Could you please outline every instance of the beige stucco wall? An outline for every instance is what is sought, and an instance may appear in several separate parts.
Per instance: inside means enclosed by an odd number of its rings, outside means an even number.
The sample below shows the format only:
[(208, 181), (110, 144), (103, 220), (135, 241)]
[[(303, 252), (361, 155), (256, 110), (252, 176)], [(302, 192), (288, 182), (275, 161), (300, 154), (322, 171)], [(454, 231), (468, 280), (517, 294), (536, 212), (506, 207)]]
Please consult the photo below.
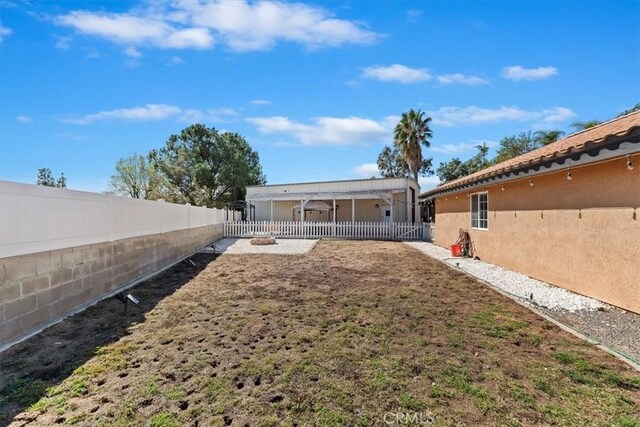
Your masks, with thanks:
[(0, 347), (56, 321), (148, 275), (168, 266), (223, 237), (223, 223), (208, 226), (87, 245), (4, 258), (0, 258)]
[[(572, 181), (566, 179), (567, 171), (532, 178), (535, 186), (530, 187), (528, 179), (505, 184), (505, 190), (501, 191), (501, 185), (481, 188), (472, 192), (487, 190), (489, 195), (488, 231), (474, 230), (470, 227), (470, 205), (467, 192), (436, 198), (436, 245), (447, 247), (456, 240), (460, 226), (469, 230), (477, 255), (483, 260), (500, 265), (581, 294), (587, 295), (640, 314), (640, 166), (629, 172), (626, 167), (626, 157), (614, 161), (572, 170)], [(636, 155), (632, 159), (635, 165), (640, 165), (640, 156)]]

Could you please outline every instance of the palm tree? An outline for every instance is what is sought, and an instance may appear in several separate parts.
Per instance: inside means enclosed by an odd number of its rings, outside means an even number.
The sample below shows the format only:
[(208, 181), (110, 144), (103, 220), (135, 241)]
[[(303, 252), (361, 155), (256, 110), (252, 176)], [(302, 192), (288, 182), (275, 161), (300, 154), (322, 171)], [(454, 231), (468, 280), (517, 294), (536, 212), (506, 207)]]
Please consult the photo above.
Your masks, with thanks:
[(556, 130), (542, 130), (534, 133), (534, 137), (537, 143), (543, 146), (548, 145), (559, 140), (565, 133), (564, 131)]
[(596, 119), (592, 119), (592, 120), (583, 121), (583, 122), (578, 121), (571, 124), (571, 127), (575, 129), (576, 131), (580, 131), (588, 129), (598, 125), (602, 123), (602, 122)]
[(475, 147), (478, 151), (477, 155), (476, 153), (476, 157), (478, 160), (478, 165), (480, 168), (484, 168), (488, 166), (489, 164), (487, 157), (490, 148), (489, 147), (486, 143), (487, 142), (484, 142), (480, 145), (476, 145)]
[(431, 122), (431, 117), (424, 117), (424, 112), (411, 109), (407, 112), (403, 113), (401, 119), (395, 127), (394, 132), (394, 145), (399, 148), (401, 153), (409, 168), (410, 172), (417, 181), (420, 168), (423, 160), (422, 151), (422, 145), (429, 148), (430, 144), (429, 140), (433, 135), (428, 123)]

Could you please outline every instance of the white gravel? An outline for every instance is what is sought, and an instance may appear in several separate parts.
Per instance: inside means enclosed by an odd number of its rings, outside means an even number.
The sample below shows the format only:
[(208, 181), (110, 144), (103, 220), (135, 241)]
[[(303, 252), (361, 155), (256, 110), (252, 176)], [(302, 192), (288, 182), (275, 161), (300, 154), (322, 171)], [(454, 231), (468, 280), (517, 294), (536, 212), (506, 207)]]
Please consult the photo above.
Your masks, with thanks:
[(552, 309), (562, 309), (572, 312), (583, 310), (593, 310), (609, 306), (597, 300), (577, 294), (532, 278), (520, 273), (516, 272), (485, 262), (467, 258), (452, 258), (448, 250), (427, 242), (405, 242), (406, 244), (415, 248), (431, 257), (444, 262), (453, 267), (461, 270), (519, 298), (531, 305), (536, 305)]
[(304, 254), (310, 251), (317, 242), (315, 239), (277, 239), (275, 245), (250, 245), (251, 238), (225, 238), (214, 243), (216, 253), (241, 254)]

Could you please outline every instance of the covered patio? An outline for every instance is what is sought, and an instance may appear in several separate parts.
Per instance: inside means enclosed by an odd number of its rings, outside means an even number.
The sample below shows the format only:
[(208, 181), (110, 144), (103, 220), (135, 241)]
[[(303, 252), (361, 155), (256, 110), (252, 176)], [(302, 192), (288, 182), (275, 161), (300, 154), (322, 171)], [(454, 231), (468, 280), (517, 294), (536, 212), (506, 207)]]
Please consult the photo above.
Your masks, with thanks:
[(420, 221), (417, 199), (419, 192), (419, 186), (416, 181), (410, 178), (383, 178), (377, 179), (300, 183), (258, 186), (247, 187), (246, 202), (255, 206), (249, 221), (338, 222), (403, 222), (414, 223)]

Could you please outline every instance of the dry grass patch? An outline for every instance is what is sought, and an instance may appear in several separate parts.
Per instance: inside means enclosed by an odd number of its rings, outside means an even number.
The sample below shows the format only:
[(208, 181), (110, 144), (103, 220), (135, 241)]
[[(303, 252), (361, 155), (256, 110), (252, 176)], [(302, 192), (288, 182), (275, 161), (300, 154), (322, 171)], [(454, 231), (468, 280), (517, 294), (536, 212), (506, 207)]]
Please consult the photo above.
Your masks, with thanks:
[[(162, 295), (136, 323), (123, 325), (117, 336), (77, 362), (74, 370), (43, 379), (30, 362), (48, 357), (38, 338), (12, 349), (0, 364), (4, 420), (9, 421), (16, 412), (15, 425), (27, 420), (33, 425), (65, 424), (88, 425), (231, 425), (235, 426), (304, 425), (384, 425), (385, 413), (419, 414), (437, 425), (601, 425), (636, 426), (640, 409), (640, 376), (621, 361), (566, 333), (492, 290), (398, 243), (322, 241), (306, 256), (224, 255), (199, 272), (173, 271), (142, 285), (136, 292)], [(90, 342), (99, 319), (109, 312), (106, 308), (87, 312), (83, 323), (71, 319), (42, 334), (52, 340), (74, 327), (74, 343)], [(164, 295), (161, 288), (177, 281), (176, 274), (184, 280), (175, 293)], [(31, 357), (23, 367), (18, 363), (20, 354)], [(74, 359), (70, 349), (61, 355)]]

